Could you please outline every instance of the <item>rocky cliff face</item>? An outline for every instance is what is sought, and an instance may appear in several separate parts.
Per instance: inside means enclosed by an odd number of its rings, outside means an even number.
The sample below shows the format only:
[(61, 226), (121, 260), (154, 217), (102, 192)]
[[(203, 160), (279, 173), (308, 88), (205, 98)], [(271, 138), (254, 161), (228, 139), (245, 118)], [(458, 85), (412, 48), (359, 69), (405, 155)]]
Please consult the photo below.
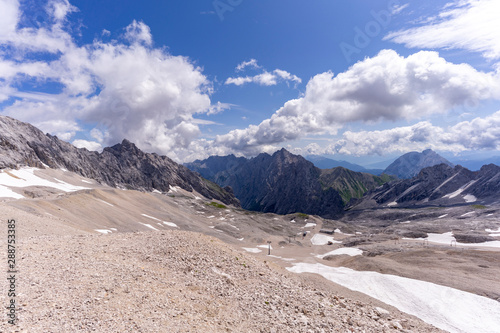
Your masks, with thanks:
[(9, 117), (0, 116), (0, 168), (17, 168), (22, 166), (59, 168), (63, 168), (105, 184), (115, 187), (123, 187), (131, 189), (151, 191), (155, 189), (164, 192), (168, 191), (171, 186), (178, 186), (189, 191), (195, 190), (208, 198), (217, 199), (227, 204), (239, 205), (238, 201), (233, 194), (206, 180), (183, 166), (176, 163), (167, 157), (143, 152), (132, 143), (126, 140), (112, 147), (105, 148), (102, 153), (91, 152), (86, 149), (79, 149), (68, 143), (60, 140), (57, 137), (45, 134), (32, 125), (18, 121)]
[(396, 176), (401, 179), (407, 179), (411, 178), (415, 176), (424, 168), (444, 163), (445, 164), (453, 167), (453, 164), (433, 151), (429, 149), (421, 153), (415, 152), (411, 152), (403, 155), (397, 159), (384, 170), (384, 174), (392, 175)]
[(320, 180), (321, 170), (301, 156), (294, 155), (283, 149), (271, 155), (261, 154), (254, 158), (248, 160), (244, 158), (237, 158), (231, 155), (223, 157), (212, 157), (206, 160), (185, 164), (190, 168), (198, 172), (222, 186), (229, 186), (233, 188), (235, 196), (241, 201), (242, 207), (251, 210), (284, 214), (299, 212), (331, 218), (339, 216), (343, 211), (344, 203), (336, 190), (330, 187), (323, 187)]
[(498, 201), (500, 192), (500, 167), (492, 164), (483, 166), (479, 171), (473, 172), (460, 166), (451, 167), (445, 164), (435, 166), (422, 169), (418, 175), (412, 179), (398, 180), (387, 183), (380, 187), (367, 193), (363, 199), (354, 205), (360, 207), (377, 206), (402, 207), (427, 205), (446, 206), (455, 204), (474, 203), (485, 203)]

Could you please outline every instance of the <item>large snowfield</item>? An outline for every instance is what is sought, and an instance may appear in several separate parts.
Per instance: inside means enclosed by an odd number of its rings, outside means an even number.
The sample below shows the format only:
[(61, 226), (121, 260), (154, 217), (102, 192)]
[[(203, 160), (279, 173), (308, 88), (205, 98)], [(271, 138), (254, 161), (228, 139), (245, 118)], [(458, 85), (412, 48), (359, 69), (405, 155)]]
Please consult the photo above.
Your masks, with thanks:
[(500, 303), (492, 299), (455, 289), (423, 281), (369, 271), (357, 271), (343, 267), (331, 267), (321, 264), (298, 263), (286, 269), (292, 272), (299, 273), (309, 272), (318, 274), (329, 280), (355, 291), (358, 291), (380, 300), (437, 327), (451, 332), (484, 333), (500, 333)]

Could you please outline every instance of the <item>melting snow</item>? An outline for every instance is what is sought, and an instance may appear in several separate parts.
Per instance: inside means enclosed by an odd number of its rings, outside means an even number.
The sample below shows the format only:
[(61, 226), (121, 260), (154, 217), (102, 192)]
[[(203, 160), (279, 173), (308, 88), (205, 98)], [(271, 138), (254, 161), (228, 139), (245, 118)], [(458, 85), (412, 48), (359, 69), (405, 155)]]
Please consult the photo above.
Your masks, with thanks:
[(311, 243), (314, 245), (326, 245), (329, 243), (327, 242), (337, 243), (341, 243), (340, 241), (336, 241), (332, 236), (329, 236), (321, 234), (315, 234), (311, 239)]
[(95, 229), (96, 232), (97, 230), (97, 232), (105, 234), (112, 233), (112, 230), (104, 229)]
[(320, 264), (297, 263), (292, 267), (287, 268), (290, 272), (301, 273), (306, 272), (319, 274), (329, 280), (355, 291), (361, 292), (378, 299), (397, 308), (402, 311), (415, 316), (439, 328), (453, 332), (500, 332), (500, 303), (491, 299), (455, 289), (427, 282), (391, 275), (374, 272), (358, 271), (343, 267), (331, 267)]
[(164, 224), (171, 227), (177, 227), (178, 229), (178, 225), (172, 222), (169, 222), (163, 221)]
[(0, 197), (6, 197), (10, 198), (19, 199), (24, 198), (24, 196), (13, 191), (10, 188), (0, 185)]
[(149, 224), (147, 224), (139, 222), (141, 224), (145, 226), (154, 230), (158, 231), (158, 229)]
[(257, 248), (245, 248), (243, 247), (244, 250), (248, 252), (255, 253), (259, 253), (263, 251)]
[[(446, 233), (442, 234), (429, 233), (427, 238), (415, 238), (418, 240), (427, 240), (433, 243), (451, 245), (451, 244), (459, 246), (466, 247), (500, 247), (500, 241), (491, 241), (479, 243), (463, 243), (457, 242), (451, 231)], [(403, 239), (409, 239), (408, 237)]]
[(443, 218), (449, 215), (447, 214), (445, 214), (440, 216), (437, 218), (439, 219)]
[(472, 212), (468, 212), (466, 213), (461, 215), (461, 217), (467, 216), (474, 213), (474, 211), (470, 211)]
[(143, 216), (154, 220), (162, 222), (161, 221), (161, 220), (157, 218), (144, 214), (140, 214)]
[(114, 205), (109, 203), (105, 201), (100, 199), (95, 199), (98, 201), (110, 206), (114, 207)]
[(344, 255), (355, 256), (362, 255), (363, 251), (361, 249), (353, 248), (338, 248), (338, 249), (331, 251), (322, 255), (317, 255), (316, 257), (323, 259), (325, 257), (331, 255)]
[(271, 245), (269, 244), (270, 245), (264, 244), (263, 245), (259, 245), (256, 247), (261, 248), (269, 249), (268, 248), (269, 245), (271, 250), (273, 249)]
[(305, 228), (314, 227), (318, 224), (314, 223), (305, 223), (307, 224), (303, 227)]
[(34, 174), (35, 171), (40, 169), (32, 168), (24, 168), (17, 170), (11, 170), (7, 172), (3, 170), (0, 173), (0, 195), (19, 199), (25, 197), (14, 192), (7, 187), (18, 187), (41, 186), (55, 188), (67, 192), (71, 192), (79, 190), (89, 189), (85, 187), (75, 186), (56, 179), (56, 183), (39, 177)]
[(387, 206), (391, 207), (392, 206), (396, 206), (398, 204), (395, 200), (394, 202), (389, 203)]
[(477, 199), (474, 195), (468, 194), (463, 197), (466, 202), (469, 203), (477, 201)]
[(455, 197), (459, 195), (465, 190), (476, 182), (476, 180), (473, 180), (463, 186), (454, 192), (444, 195), (443, 198), (450, 198), (450, 199)]

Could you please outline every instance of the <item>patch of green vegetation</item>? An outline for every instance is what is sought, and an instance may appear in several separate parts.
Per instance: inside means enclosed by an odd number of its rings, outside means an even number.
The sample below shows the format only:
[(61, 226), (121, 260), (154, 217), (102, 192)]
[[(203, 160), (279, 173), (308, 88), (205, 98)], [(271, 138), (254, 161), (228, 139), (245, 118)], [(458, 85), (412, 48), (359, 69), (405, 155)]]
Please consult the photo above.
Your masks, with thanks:
[(476, 204), (471, 206), (475, 209), (486, 209), (487, 207), (483, 205)]
[(301, 213), (297, 213), (297, 217), (306, 219), (310, 217), (309, 216), (308, 214)]
[(209, 203), (206, 203), (206, 205), (221, 209), (225, 209), (228, 208), (224, 205), (213, 201)]

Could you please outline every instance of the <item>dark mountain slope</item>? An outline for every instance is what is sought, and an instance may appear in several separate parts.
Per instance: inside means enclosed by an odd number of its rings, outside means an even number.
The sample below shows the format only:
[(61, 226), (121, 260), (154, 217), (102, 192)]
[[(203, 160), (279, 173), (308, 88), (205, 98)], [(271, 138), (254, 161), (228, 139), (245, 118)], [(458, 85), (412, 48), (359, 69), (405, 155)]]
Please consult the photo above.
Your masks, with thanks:
[(500, 167), (492, 164), (484, 166), (477, 172), (473, 172), (461, 166), (451, 167), (445, 164), (435, 166), (422, 169), (418, 175), (411, 179), (398, 180), (387, 183), (380, 187), (367, 193), (363, 199), (357, 202), (354, 206), (366, 208), (380, 206), (403, 207), (433, 205), (438, 206), (447, 206), (455, 204), (473, 203), (485, 203), (498, 201), (500, 197)]
[(332, 188), (339, 192), (344, 202), (347, 203), (353, 198), (360, 198), (368, 191), (376, 188), (392, 179), (389, 175), (376, 176), (368, 173), (355, 172), (342, 167), (338, 167), (331, 169), (325, 169), (321, 170), (320, 178), (319, 178), (323, 188)]
[(238, 201), (231, 193), (208, 181), (183, 166), (176, 163), (167, 157), (143, 152), (132, 143), (126, 140), (112, 147), (105, 148), (102, 153), (88, 151), (87, 149), (79, 149), (68, 143), (60, 140), (56, 136), (46, 135), (34, 126), (16, 120), (9, 117), (0, 116), (0, 168), (17, 168), (22, 166), (59, 168), (63, 168), (81, 175), (111, 186), (150, 191), (154, 189), (165, 192), (169, 190), (171, 186), (178, 186), (189, 191), (195, 190), (206, 197), (218, 199), (228, 204), (240, 205)]
[(378, 186), (388, 180), (383, 178), (364, 173), (354, 172), (340, 167), (328, 170), (321, 170), (301, 156), (292, 154), (283, 149), (271, 155), (261, 154), (252, 159), (238, 158), (232, 155), (223, 157), (213, 156), (205, 160), (186, 164), (191, 169), (198, 172), (221, 186), (230, 186), (245, 209), (283, 214), (298, 212), (320, 215), (324, 217), (334, 217), (341, 213), (345, 204), (353, 197), (358, 198), (365, 192)]

